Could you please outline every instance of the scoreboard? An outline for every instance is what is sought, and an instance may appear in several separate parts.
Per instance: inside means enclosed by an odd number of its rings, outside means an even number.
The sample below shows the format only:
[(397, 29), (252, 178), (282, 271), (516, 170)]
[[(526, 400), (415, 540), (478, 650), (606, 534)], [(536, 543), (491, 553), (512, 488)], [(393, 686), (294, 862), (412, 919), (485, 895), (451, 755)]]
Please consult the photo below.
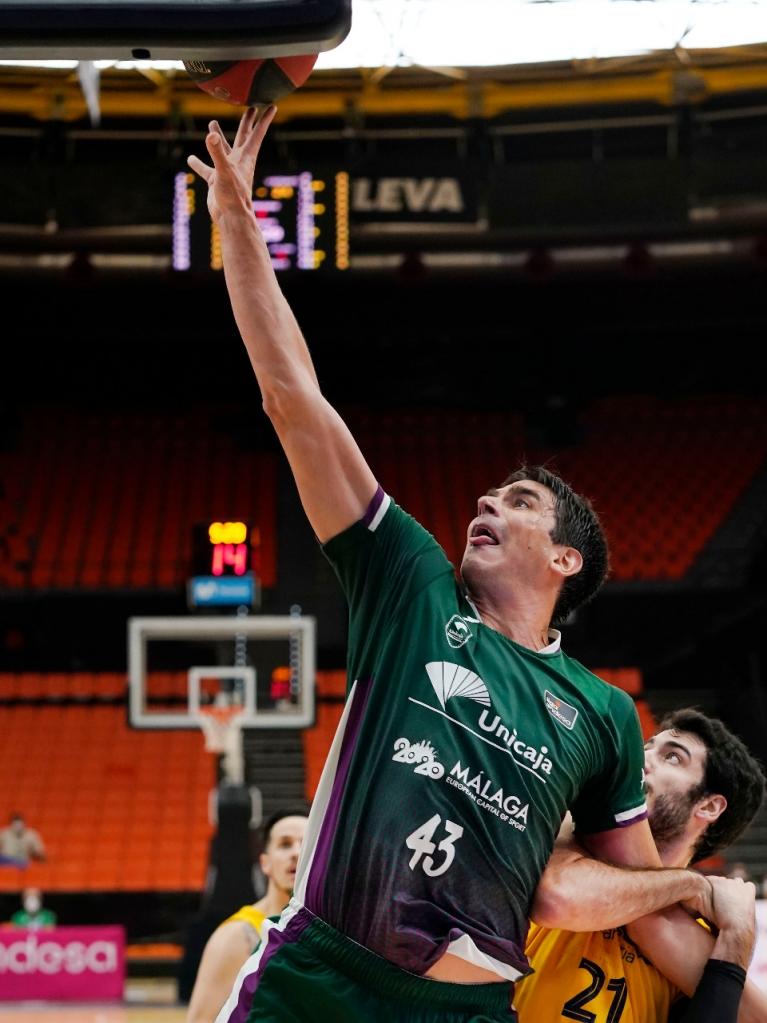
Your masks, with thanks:
[[(350, 185), (348, 172), (338, 172), (323, 176), (306, 170), (291, 174), (270, 175), (256, 181), (252, 200), (254, 214), (267, 246), (274, 270), (344, 270), (349, 268), (349, 231)], [(207, 185), (191, 172), (182, 171), (175, 175), (173, 210), (173, 268), (178, 271), (222, 269), (221, 243), (217, 226), (211, 222), (207, 209)]]

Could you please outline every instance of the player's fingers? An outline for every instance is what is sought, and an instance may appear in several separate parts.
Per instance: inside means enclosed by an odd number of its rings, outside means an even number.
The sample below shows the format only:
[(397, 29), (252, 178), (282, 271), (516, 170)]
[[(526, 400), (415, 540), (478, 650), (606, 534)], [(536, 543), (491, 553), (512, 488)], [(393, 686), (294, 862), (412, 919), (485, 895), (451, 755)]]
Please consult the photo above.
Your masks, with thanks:
[(231, 151), (231, 147), (228, 142), (218, 121), (216, 120), (209, 121), (209, 131), (213, 133), (218, 133), (220, 137), (224, 153), (228, 155)]
[(245, 111), (240, 120), (234, 143), (235, 148), (243, 145), (249, 136), (257, 116), (257, 108), (249, 107)]
[(219, 132), (210, 131), (205, 138), (206, 147), (214, 165), (215, 170), (225, 175), (229, 172), (229, 163), (226, 152), (223, 147), (224, 142)]
[(214, 170), (196, 156), (190, 155), (187, 159), (188, 166), (200, 177), (208, 184), (210, 183)]
[(277, 107), (270, 104), (261, 114), (257, 121), (253, 125), (249, 136), (245, 144), (248, 151), (249, 155), (256, 157), (268, 129), (276, 113)]

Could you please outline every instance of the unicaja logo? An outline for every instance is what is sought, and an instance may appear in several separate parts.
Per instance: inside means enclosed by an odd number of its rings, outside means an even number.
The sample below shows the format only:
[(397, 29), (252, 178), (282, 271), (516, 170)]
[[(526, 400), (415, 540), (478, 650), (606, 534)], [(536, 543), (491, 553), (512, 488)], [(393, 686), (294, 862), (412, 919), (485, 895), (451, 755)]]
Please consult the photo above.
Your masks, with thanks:
[(0, 944), (0, 974), (38, 974), (53, 975), (62, 973), (79, 974), (90, 972), (98, 974), (113, 973), (118, 967), (118, 949), (114, 942), (101, 940), (91, 942), (73, 941), (65, 943), (43, 938), (31, 933), (24, 939), (4, 945)]

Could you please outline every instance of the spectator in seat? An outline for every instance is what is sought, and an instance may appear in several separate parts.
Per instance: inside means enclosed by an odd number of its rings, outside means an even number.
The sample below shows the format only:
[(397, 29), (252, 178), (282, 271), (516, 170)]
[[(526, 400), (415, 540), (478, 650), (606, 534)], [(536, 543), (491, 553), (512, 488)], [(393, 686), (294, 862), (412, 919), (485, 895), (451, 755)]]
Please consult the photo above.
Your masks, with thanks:
[(13, 926), (30, 929), (43, 929), (56, 927), (57, 917), (55, 912), (43, 906), (43, 899), (42, 892), (37, 888), (30, 887), (23, 890), (22, 895), (22, 908), (13, 914), (10, 921)]
[(26, 867), (31, 858), (42, 862), (47, 859), (46, 851), (42, 839), (37, 831), (27, 827), (23, 815), (17, 812), (11, 815), (9, 825), (0, 831), (0, 864), (8, 864)]

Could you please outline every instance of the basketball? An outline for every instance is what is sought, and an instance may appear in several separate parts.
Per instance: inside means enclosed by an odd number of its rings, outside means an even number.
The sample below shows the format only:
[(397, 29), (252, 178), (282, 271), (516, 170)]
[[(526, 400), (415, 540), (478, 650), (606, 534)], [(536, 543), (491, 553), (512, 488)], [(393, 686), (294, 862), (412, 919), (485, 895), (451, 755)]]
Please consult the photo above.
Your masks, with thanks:
[(303, 55), (221, 62), (201, 61), (184, 61), (185, 69), (194, 82), (204, 91), (214, 97), (228, 103), (248, 106), (270, 104), (294, 90), (305, 82), (317, 61), (318, 54)]

